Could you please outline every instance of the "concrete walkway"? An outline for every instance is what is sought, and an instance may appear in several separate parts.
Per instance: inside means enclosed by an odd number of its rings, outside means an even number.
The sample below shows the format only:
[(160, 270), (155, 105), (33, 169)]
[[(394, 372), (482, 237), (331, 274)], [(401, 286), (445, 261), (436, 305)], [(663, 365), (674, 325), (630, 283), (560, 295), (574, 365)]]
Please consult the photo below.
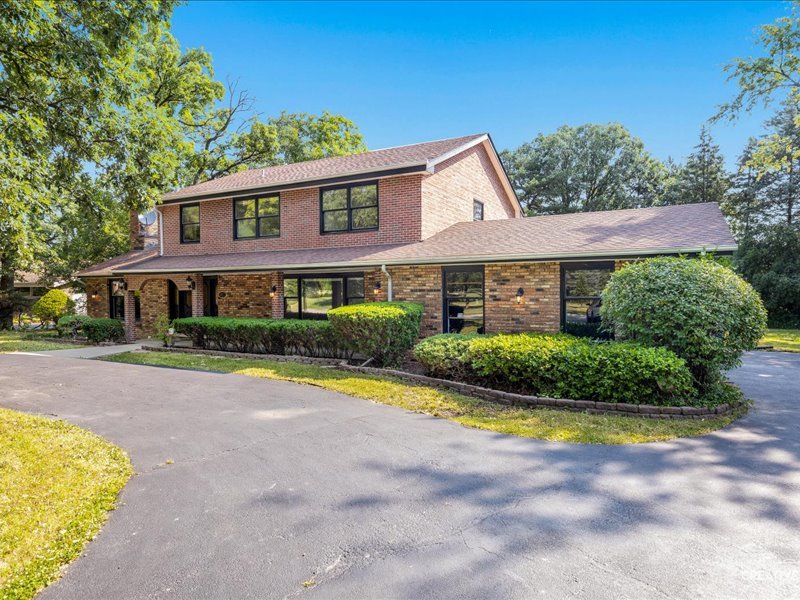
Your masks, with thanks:
[(61, 418), (92, 430), (129, 450), (137, 472), (122, 493), (120, 506), (83, 556), (40, 599), (175, 598), (498, 598), (797, 598), (800, 584), (800, 354), (752, 353), (732, 376), (756, 403), (751, 413), (728, 428), (703, 437), (629, 446), (593, 446), (538, 441), (465, 428), (451, 422), (364, 401), (310, 386), (240, 376), (40, 356), (0, 355), (0, 405)]
[(138, 342), (137, 343), (102, 346), (85, 346), (60, 350), (56, 350), (32, 352), (16, 352), (9, 354), (39, 356), (45, 356), (63, 358), (92, 359), (141, 349), (145, 344)]

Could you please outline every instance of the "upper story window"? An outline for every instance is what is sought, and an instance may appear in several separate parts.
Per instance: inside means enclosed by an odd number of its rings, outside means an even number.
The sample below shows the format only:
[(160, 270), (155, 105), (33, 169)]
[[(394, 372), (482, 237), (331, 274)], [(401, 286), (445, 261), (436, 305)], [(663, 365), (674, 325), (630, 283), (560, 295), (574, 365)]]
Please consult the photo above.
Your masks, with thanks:
[(180, 239), (181, 243), (200, 243), (200, 208), (199, 204), (187, 204), (180, 207)]
[(368, 184), (363, 183), (333, 188), (323, 188), (320, 193), (321, 217), (320, 227), (321, 233), (352, 231), (373, 230), (378, 228), (379, 219), (378, 212), (378, 186), (376, 181)]
[(480, 221), (484, 220), (484, 204), (480, 201), (474, 198), (473, 203), (473, 221)]
[(280, 199), (278, 194), (255, 198), (234, 200), (234, 239), (246, 239), (260, 237), (280, 237)]

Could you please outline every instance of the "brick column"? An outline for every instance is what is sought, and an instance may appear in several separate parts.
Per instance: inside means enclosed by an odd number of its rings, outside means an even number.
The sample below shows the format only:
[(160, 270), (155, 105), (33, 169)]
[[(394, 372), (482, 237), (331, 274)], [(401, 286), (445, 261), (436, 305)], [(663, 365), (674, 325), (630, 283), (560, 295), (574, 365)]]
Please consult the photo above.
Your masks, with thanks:
[(191, 276), (194, 281), (195, 285), (194, 289), (192, 291), (192, 317), (202, 317), (204, 314), (204, 282), (202, 274), (192, 274)]
[(135, 325), (135, 291), (131, 289), (126, 289), (124, 297), (124, 320), (125, 338), (126, 342), (130, 343), (134, 342), (136, 338)]
[[(271, 318), (278, 319), (284, 318), (284, 281), (283, 272), (273, 272), (272, 275), (270, 291), (271, 295)], [(275, 287), (274, 295), (271, 288)]]

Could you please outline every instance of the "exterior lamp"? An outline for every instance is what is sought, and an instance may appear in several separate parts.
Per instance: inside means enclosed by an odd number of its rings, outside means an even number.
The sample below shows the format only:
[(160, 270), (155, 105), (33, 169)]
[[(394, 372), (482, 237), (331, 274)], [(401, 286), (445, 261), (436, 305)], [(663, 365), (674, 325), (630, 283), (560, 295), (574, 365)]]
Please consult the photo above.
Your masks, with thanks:
[(277, 286), (273, 285), (269, 293), (270, 298), (274, 298), (276, 294), (277, 290)]
[(524, 296), (524, 289), (521, 287), (517, 289), (516, 296), (516, 302), (517, 304), (521, 304), (523, 296)]
[(195, 289), (195, 283), (192, 277), (190, 276), (186, 278), (186, 281), (188, 289), (193, 290)]
[(126, 281), (123, 281), (121, 286), (123, 291), (127, 291), (128, 287), (128, 285)]
[(380, 293), (381, 289), (382, 286), (380, 281), (376, 281), (374, 284), (374, 293), (376, 296)]

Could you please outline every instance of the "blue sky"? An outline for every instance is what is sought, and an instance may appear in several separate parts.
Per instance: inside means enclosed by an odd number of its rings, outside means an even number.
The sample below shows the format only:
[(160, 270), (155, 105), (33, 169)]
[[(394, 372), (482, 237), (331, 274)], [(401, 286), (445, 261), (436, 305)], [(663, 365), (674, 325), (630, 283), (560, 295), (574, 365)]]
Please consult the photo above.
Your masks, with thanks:
[[(257, 99), (256, 109), (268, 116), (284, 110), (318, 113), (325, 110), (345, 115), (357, 123), (370, 149), (488, 131), (499, 148), (515, 147), (540, 132), (551, 132), (563, 124), (621, 121), (657, 158), (682, 160), (696, 143), (700, 126), (736, 89), (725, 81), (722, 66), (735, 57), (754, 54), (757, 27), (789, 12), (784, 2), (568, 3), (308, 3), (192, 2), (175, 10), (172, 30), (185, 47), (202, 46), (212, 54), (218, 79), (234, 78)], [(758, 135), (767, 113), (758, 111), (733, 125), (718, 124), (712, 130), (730, 165), (750, 135)]]

